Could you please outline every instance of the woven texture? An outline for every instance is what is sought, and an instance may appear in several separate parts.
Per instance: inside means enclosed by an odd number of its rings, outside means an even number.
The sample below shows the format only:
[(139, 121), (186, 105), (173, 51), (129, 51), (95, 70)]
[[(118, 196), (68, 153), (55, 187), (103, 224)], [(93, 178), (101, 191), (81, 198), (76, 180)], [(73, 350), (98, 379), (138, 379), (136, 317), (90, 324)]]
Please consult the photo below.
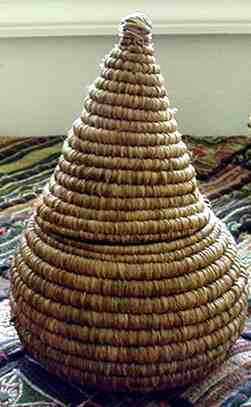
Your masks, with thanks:
[(226, 359), (230, 349), (242, 331), (247, 307), (247, 276), (238, 258), (235, 242), (222, 222), (217, 219), (199, 192), (190, 155), (179, 133), (159, 68), (155, 61), (151, 35), (151, 21), (138, 13), (122, 21), (119, 42), (105, 59), (100, 76), (91, 87), (81, 115), (70, 130), (57, 166), (37, 205), (36, 211), (27, 228), (13, 262), (12, 275), (13, 310), (16, 316), (16, 327), (26, 349), (52, 371), (79, 383), (124, 389), (145, 391), (189, 384), (202, 377)]

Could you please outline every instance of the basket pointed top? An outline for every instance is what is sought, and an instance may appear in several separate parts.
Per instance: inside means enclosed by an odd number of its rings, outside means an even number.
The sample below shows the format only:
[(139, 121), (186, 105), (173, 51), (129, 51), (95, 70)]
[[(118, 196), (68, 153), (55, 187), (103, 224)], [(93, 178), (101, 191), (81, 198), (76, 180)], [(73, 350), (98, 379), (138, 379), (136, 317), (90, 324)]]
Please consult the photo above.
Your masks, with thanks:
[(136, 42), (142, 44), (151, 42), (152, 36), (152, 21), (148, 16), (143, 13), (139, 12), (135, 12), (130, 14), (126, 17), (121, 20), (120, 27), (120, 36), (124, 39), (128, 39)]

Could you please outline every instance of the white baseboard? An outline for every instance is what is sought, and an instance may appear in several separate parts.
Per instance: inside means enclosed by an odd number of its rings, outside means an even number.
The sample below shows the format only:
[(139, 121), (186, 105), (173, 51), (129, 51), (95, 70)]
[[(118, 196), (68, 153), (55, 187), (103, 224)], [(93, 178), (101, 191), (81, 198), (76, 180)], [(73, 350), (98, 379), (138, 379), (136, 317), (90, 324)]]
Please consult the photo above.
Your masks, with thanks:
[[(135, 10), (135, 1), (129, 0), (125, 2), (110, 0), (105, 1), (97, 0), (88, 1), (78, 0), (71, 1), (67, 0), (55, 1), (43, 0), (18, 0), (6, 1), (0, 0), (0, 37), (4, 38), (15, 37), (71, 36), (102, 35), (113, 35), (117, 33), (117, 26), (122, 17)], [(251, 2), (247, 0), (203, 0), (157, 0), (153, 1), (147, 0), (138, 0), (136, 4), (139, 9), (152, 17), (154, 25), (154, 34), (162, 34), (251, 34)]]

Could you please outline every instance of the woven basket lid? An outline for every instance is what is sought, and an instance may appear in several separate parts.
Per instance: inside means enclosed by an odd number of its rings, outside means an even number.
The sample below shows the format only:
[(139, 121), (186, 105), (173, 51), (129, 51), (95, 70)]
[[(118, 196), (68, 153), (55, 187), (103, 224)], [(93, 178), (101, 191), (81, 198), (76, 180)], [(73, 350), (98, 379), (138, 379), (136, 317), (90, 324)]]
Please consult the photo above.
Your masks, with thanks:
[(189, 152), (176, 128), (175, 111), (170, 106), (160, 69), (155, 60), (151, 34), (151, 20), (138, 12), (121, 21), (119, 42), (105, 58), (99, 76), (89, 90), (81, 116), (73, 125), (66, 140), (56, 169), (26, 230), (14, 260), (12, 274), (12, 292), (16, 315), (16, 327), (27, 351), (46, 365), (48, 369), (75, 382), (109, 388), (147, 391), (188, 384), (207, 374), (216, 366), (225, 360), (232, 345), (240, 335), (246, 314), (247, 292), (246, 276), (238, 258), (235, 242), (221, 221), (217, 219), (199, 192)]

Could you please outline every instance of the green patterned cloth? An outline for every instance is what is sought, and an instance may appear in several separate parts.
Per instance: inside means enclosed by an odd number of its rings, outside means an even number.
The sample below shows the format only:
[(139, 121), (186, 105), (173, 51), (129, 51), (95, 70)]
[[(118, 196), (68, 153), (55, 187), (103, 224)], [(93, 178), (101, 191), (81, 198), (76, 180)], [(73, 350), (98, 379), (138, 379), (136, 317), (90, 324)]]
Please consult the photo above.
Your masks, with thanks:
[[(237, 341), (229, 360), (202, 382), (186, 389), (180, 389), (175, 393), (165, 392), (145, 395), (133, 394), (119, 394), (108, 392), (94, 392), (87, 389), (79, 389), (69, 385), (49, 373), (24, 353), (13, 326), (10, 322), (8, 295), (9, 287), (9, 271), (12, 257), (26, 223), (33, 210), (37, 198), (54, 169), (61, 150), (63, 137), (35, 139), (13, 140), (0, 146), (0, 300), (0, 406), (35, 407), (55, 407), (59, 406), (78, 407), (100, 406), (105, 407), (168, 407), (172, 406), (217, 407), (235, 407), (240, 406), (251, 407), (251, 312), (241, 339)], [(251, 139), (244, 137), (238, 137), (225, 140), (197, 140), (185, 135), (184, 138), (192, 152), (193, 161), (202, 193), (209, 201), (216, 214), (225, 221), (229, 229), (236, 239), (241, 257), (247, 268), (251, 273)], [(249, 301), (251, 309), (251, 297)]]

